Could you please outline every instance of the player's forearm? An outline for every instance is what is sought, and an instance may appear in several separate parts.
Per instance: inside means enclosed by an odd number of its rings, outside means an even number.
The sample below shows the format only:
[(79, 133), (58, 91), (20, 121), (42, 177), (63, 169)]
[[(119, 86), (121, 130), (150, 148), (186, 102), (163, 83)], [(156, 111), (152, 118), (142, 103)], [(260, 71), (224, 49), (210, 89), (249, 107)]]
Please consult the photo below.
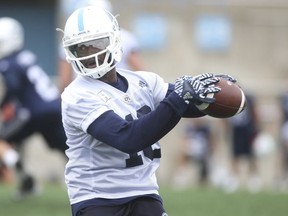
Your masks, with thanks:
[(88, 133), (92, 135), (95, 138), (126, 153), (132, 154), (142, 150), (152, 145), (158, 141), (174, 128), (181, 118), (181, 114), (187, 109), (188, 105), (180, 98), (176, 95), (169, 95), (155, 110), (143, 116), (136, 120), (130, 121), (126, 121), (113, 112), (109, 111), (103, 114), (89, 126)]

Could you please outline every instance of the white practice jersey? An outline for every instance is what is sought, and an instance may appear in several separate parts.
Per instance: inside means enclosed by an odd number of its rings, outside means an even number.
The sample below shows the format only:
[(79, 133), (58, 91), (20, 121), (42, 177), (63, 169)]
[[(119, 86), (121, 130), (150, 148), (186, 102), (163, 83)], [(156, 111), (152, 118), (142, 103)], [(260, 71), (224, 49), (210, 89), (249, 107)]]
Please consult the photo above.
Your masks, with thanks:
[[(137, 113), (141, 112), (143, 106), (149, 106), (153, 112), (165, 96), (169, 86), (156, 74), (148, 72), (134, 72), (117, 69), (118, 73), (125, 77), (128, 81), (128, 89), (125, 93), (103, 82), (87, 77), (79, 76), (66, 88), (62, 95), (62, 107), (63, 123), (67, 137), (67, 144), (70, 148), (66, 151), (69, 161), (66, 166), (65, 177), (71, 204), (77, 203), (84, 200), (95, 198), (101, 198), (114, 199), (147, 194), (158, 194), (158, 187), (155, 172), (159, 165), (160, 159), (156, 157), (152, 160), (146, 157), (142, 151), (137, 153), (137, 157), (142, 159), (141, 165), (134, 166), (127, 168), (127, 161), (131, 156), (104, 143), (94, 138), (87, 133), (87, 129), (91, 123), (106, 111), (112, 110), (122, 118), (126, 119), (130, 118), (137, 119)], [(161, 148), (158, 142), (150, 146), (153, 150)]]

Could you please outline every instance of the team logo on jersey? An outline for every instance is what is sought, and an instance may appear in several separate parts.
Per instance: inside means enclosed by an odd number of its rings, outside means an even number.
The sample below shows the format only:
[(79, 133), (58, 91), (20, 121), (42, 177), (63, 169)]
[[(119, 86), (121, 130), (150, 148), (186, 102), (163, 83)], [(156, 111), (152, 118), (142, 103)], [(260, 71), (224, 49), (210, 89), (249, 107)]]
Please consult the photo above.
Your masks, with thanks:
[(130, 104), (131, 104), (132, 100), (129, 96), (130, 95), (125, 94), (127, 95), (124, 95), (123, 100), (125, 103)]
[(106, 102), (111, 99), (111, 96), (106, 93), (102, 91), (101, 90), (98, 94), (99, 97), (105, 102)]

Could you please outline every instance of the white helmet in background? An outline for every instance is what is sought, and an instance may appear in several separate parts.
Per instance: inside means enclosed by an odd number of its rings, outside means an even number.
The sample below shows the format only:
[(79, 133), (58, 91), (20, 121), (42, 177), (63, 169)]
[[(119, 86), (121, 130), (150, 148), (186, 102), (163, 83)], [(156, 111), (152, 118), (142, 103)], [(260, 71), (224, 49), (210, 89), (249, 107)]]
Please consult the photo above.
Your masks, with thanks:
[[(78, 9), (74, 12), (71, 15), (66, 22), (64, 31), (63, 44), (67, 61), (71, 63), (74, 71), (78, 74), (99, 79), (116, 66), (116, 64), (120, 62), (122, 57), (122, 46), (119, 26), (115, 17), (109, 12), (100, 7), (90, 6)], [(89, 49), (87, 48), (97, 49), (97, 51), (88, 54), (81, 52), (81, 48)]]
[(16, 51), (20, 50), (23, 47), (24, 43), (24, 31), (22, 25), (16, 20), (12, 18), (8, 17), (1, 17), (0, 20), (0, 59), (9, 55)]

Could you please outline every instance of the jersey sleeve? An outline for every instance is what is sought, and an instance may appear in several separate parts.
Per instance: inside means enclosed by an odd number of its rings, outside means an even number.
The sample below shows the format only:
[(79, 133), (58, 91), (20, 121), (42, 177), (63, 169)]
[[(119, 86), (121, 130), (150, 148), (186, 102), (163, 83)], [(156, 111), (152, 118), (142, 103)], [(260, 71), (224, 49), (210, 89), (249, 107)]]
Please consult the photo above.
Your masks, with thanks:
[(166, 83), (163, 79), (163, 78), (156, 74), (151, 72), (142, 72), (140, 71), (136, 73), (140, 73), (144, 78), (148, 84), (150, 89), (151, 89), (153, 96), (155, 106), (157, 107), (160, 103), (167, 95), (169, 83)]
[(102, 114), (110, 109), (101, 101), (96, 98), (95, 100), (91, 100), (92, 95), (88, 95), (90, 94), (86, 92), (82, 92), (84, 93), (78, 95), (74, 95), (70, 92), (71, 93), (64, 92), (62, 95), (62, 111), (63, 119), (78, 128), (86, 132), (90, 124)]

